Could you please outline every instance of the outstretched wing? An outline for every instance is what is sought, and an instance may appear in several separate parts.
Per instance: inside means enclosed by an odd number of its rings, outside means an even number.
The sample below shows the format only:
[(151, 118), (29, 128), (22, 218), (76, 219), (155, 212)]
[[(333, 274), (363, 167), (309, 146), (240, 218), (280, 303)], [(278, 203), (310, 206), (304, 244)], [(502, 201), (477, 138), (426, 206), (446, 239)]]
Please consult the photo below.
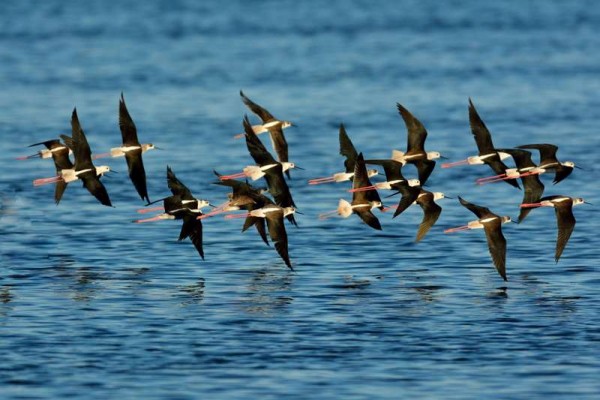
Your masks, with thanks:
[(190, 190), (177, 178), (175, 174), (169, 166), (167, 166), (167, 180), (168, 186), (171, 191), (174, 195), (180, 196), (184, 200), (193, 200), (194, 198)]
[(255, 103), (248, 98), (244, 94), (240, 89), (240, 95), (245, 105), (265, 123), (270, 121), (275, 120), (275, 117), (271, 114), (264, 108)]
[(137, 135), (137, 130), (135, 125), (127, 109), (123, 95), (121, 92), (121, 96), (119, 102), (119, 126), (121, 131), (123, 144), (125, 146), (140, 146)]
[(270, 164), (274, 164), (278, 162), (274, 158), (267, 150), (256, 134), (255, 134), (249, 121), (247, 115), (243, 119), (243, 124), (245, 131), (245, 135), (247, 147), (249, 152), (251, 156), (258, 165), (262, 166)]
[(488, 217), (497, 217), (497, 215), (493, 213), (486, 207), (479, 206), (475, 204), (469, 202), (463, 199), (459, 196), (458, 198), (459, 200), (461, 205), (468, 209), (476, 215), (480, 219)]
[(293, 270), (289, 256), (288, 247), (288, 242), (287, 235), (283, 221), (282, 212), (277, 212), (273, 213), (269, 213), (266, 218), (268, 228), (271, 239), (274, 243), (276, 250), (287, 266), (292, 270)]
[(345, 170), (348, 173), (353, 173), (354, 171), (355, 164), (358, 154), (354, 146), (346, 132), (344, 125), (340, 124), (339, 132), (340, 154), (346, 158), (344, 162)]
[(87, 172), (80, 175), (79, 176), (87, 190), (102, 204), (106, 206), (112, 206), (109, 196), (105, 187), (100, 181), (94, 170), (94, 171)]
[(424, 185), (434, 169), (436, 164), (434, 160), (421, 159), (420, 160), (408, 161), (413, 164), (414, 164), (418, 171), (418, 175), (421, 185)]
[(381, 224), (380, 223), (378, 219), (371, 211), (371, 210), (365, 207), (360, 207), (362, 208), (355, 209), (354, 211), (361, 219), (363, 221), (368, 225), (374, 229), (378, 230), (382, 230)]
[(396, 209), (394, 213), (393, 218), (397, 217), (399, 215), (403, 212), (409, 207), (416, 201), (421, 190), (421, 187), (412, 187), (407, 184), (405, 184), (399, 187), (399, 192), (402, 196)]
[(576, 222), (575, 218), (572, 212), (572, 201), (564, 201), (566, 202), (555, 203), (555, 212), (557, 220), (558, 232), (555, 255), (555, 261), (558, 262), (574, 229)]
[(477, 146), (479, 151), (479, 155), (484, 155), (496, 152), (492, 141), (491, 135), (485, 124), (479, 115), (475, 107), (469, 98), (469, 118), (471, 130), (475, 140)]
[(418, 198), (417, 202), (421, 207), (424, 213), (423, 219), (419, 226), (416, 237), (416, 242), (419, 242), (428, 232), (438, 219), (443, 209), (433, 201), (433, 196), (430, 192), (430, 194), (426, 196), (422, 196)]
[(502, 222), (498, 219), (484, 225), (484, 226), (490, 254), (492, 258), (493, 263), (501, 277), (507, 282), (506, 270), (505, 266), (506, 260), (506, 240), (503, 235), (501, 227)]
[(183, 217), (183, 223), (179, 238), (180, 241), (188, 237), (189, 237), (200, 256), (204, 260), (203, 242), (202, 229), (202, 222), (196, 218), (198, 216), (194, 213), (190, 212), (186, 212)]
[(427, 136), (427, 132), (423, 124), (416, 118), (404, 107), (399, 103), (397, 103), (397, 108), (400, 114), (403, 119), (407, 129), (407, 152), (416, 151), (424, 151), (424, 144)]
[(150, 202), (147, 191), (146, 176), (142, 158), (142, 149), (136, 149), (125, 153), (125, 157), (128, 165), (129, 176), (140, 197), (148, 202)]

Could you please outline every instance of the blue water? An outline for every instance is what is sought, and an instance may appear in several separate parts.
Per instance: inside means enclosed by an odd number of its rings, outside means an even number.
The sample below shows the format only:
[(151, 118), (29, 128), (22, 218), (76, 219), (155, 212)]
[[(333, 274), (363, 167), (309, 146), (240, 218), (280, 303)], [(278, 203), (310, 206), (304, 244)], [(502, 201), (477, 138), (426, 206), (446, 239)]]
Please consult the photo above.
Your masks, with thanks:
[[(394, 107), (400, 101), (429, 128), (427, 146), (454, 161), (476, 153), (467, 118), (467, 100), (471, 96), (499, 148), (540, 141), (559, 144), (559, 157), (585, 167), (555, 187), (545, 175), (546, 193), (581, 196), (598, 205), (598, 119), (600, 104), (600, 9), (594, 1), (422, 2), (312, 1), (252, 2), (176, 2), (14, 1), (0, 4), (0, 188), (2, 212), (0, 219), (0, 397), (4, 399), (59, 398), (279, 399), (428, 398), (596, 398), (600, 393), (600, 257), (598, 238), (599, 205), (576, 207), (577, 227), (558, 265), (554, 261), (555, 221), (552, 209), (534, 210), (523, 225), (506, 224), (508, 283), (504, 283), (493, 268), (481, 230), (444, 236), (443, 229), (474, 219), (456, 200), (442, 200), (443, 216), (420, 244), (413, 243), (422, 212), (415, 206), (393, 221), (390, 214), (380, 215), (383, 232), (371, 230), (355, 218), (318, 221), (317, 214), (336, 208), (339, 198), (351, 198), (343, 184), (311, 187), (305, 181), (341, 170), (343, 159), (338, 155), (337, 126), (343, 121), (356, 146), (370, 158), (383, 158), (405, 146), (405, 129)], [(143, 225), (131, 224), (142, 204), (129, 181), (123, 159), (105, 160), (120, 173), (103, 178), (115, 208), (103, 207), (77, 184), (71, 184), (57, 208), (51, 186), (33, 188), (31, 180), (54, 174), (49, 160), (14, 161), (15, 157), (32, 152), (26, 146), (70, 131), (69, 117), (75, 105), (93, 151), (101, 153), (121, 143), (117, 122), (118, 99), (122, 90), (142, 140), (165, 148), (144, 155), (151, 199), (167, 196), (165, 169), (168, 164), (196, 195), (220, 204), (228, 191), (212, 184), (212, 170), (230, 174), (251, 163), (243, 142), (233, 140), (247, 111), (237, 95), (240, 89), (275, 115), (298, 123), (287, 131), (291, 159), (307, 170), (294, 172), (290, 187), (301, 212), (298, 229), (288, 225), (290, 253), (296, 272), (290, 272), (272, 249), (262, 245), (255, 232), (240, 233), (240, 222), (214, 218), (204, 222), (206, 262), (201, 261), (190, 242), (176, 242), (181, 224), (171, 221)], [(522, 193), (504, 184), (476, 186), (473, 180), (491, 173), (485, 166), (434, 170), (428, 188), (484, 205), (501, 215), (517, 216)]]

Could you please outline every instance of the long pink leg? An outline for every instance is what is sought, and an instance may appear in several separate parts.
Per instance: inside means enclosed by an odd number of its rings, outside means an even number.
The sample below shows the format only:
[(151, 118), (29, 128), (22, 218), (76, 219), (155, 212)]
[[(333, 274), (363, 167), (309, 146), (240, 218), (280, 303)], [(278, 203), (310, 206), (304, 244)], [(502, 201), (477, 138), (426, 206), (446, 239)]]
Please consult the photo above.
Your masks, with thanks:
[(311, 185), (316, 185), (326, 183), (333, 182), (336, 180), (332, 177), (325, 177), (321, 178), (317, 178), (309, 180), (308, 183)]
[(157, 221), (163, 219), (161, 218), (162, 214), (157, 215), (157, 216), (145, 219), (134, 220), (133, 222), (138, 223), (143, 223)]
[(227, 201), (216, 207), (210, 212), (199, 216), (198, 215), (197, 219), (200, 220), (211, 217), (218, 214), (226, 212), (225, 208), (229, 205), (229, 201)]
[(243, 172), (241, 172), (239, 173), (228, 175), (223, 175), (218, 178), (222, 181), (225, 180), (227, 180), (241, 178), (247, 175)]
[(25, 160), (33, 158), (39, 158), (42, 156), (38, 153), (30, 155), (26, 156), (24, 156), (16, 157), (16, 160)]
[(467, 159), (464, 160), (456, 161), (454, 162), (444, 163), (440, 166), (443, 168), (449, 168), (461, 165), (469, 164)]
[(542, 206), (540, 202), (536, 203), (522, 203), (520, 206), (520, 208), (535, 208), (540, 207)]
[(444, 233), (450, 233), (457, 232), (461, 231), (468, 230), (470, 229), (468, 225), (463, 225), (465, 226), (454, 227), (456, 228), (451, 228), (444, 230)]
[(110, 157), (111, 155), (112, 154), (108, 152), (106, 153), (100, 153), (93, 156), (92, 159), (94, 160), (102, 158)]
[(54, 177), (46, 178), (42, 178), (34, 180), (33, 183), (34, 186), (39, 186), (52, 183), (55, 183), (62, 180), (62, 177), (60, 176), (56, 176)]
[(482, 181), (495, 180), (499, 178), (503, 178), (507, 176), (506, 173), (505, 173), (497, 175), (480, 178), (478, 178), (477, 181), (478, 182)]
[(247, 213), (243, 213), (241, 214), (229, 214), (224, 217), (226, 219), (236, 219), (245, 218), (249, 216), (251, 214)]
[(370, 186), (361, 187), (357, 188), (349, 189), (348, 192), (353, 193), (357, 192), (361, 192), (374, 190), (378, 189), (376, 185), (372, 185)]
[(319, 220), (324, 220), (332, 217), (336, 215), (337, 214), (337, 210), (333, 210), (333, 211), (322, 213), (318, 215)]
[(161, 206), (155, 206), (157, 207), (153, 207), (140, 209), (137, 210), (138, 213), (143, 214), (156, 211), (163, 211), (165, 207)]

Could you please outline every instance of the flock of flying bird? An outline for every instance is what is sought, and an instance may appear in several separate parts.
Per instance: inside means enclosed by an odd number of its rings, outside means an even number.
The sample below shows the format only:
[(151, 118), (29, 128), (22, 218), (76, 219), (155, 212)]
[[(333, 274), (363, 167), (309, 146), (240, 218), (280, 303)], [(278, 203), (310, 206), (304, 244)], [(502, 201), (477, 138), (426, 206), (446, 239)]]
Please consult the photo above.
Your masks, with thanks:
[[(294, 215), (298, 212), (286, 180), (296, 165), (289, 161), (288, 146), (283, 131), (294, 124), (276, 118), (264, 108), (253, 102), (240, 91), (241, 100), (262, 122), (253, 126), (246, 115), (243, 120), (244, 132), (234, 138), (245, 138), (246, 146), (256, 165), (248, 165), (239, 173), (224, 175), (214, 171), (218, 179), (215, 183), (231, 189), (227, 201), (217, 206), (195, 197), (167, 165), (167, 185), (173, 195), (151, 202), (148, 195), (142, 153), (157, 147), (152, 144), (140, 144), (136, 127), (128, 111), (122, 93), (119, 102), (119, 125), (122, 136), (122, 145), (93, 157), (75, 108), (71, 116), (72, 135), (37, 143), (31, 146), (43, 145), (47, 148), (20, 159), (53, 158), (57, 176), (33, 180), (34, 186), (55, 183), (55, 203), (59, 203), (68, 184), (78, 179), (102, 205), (112, 206), (108, 193), (100, 178), (111, 169), (107, 166), (94, 166), (93, 160), (109, 156), (126, 158), (130, 178), (139, 196), (149, 205), (162, 202), (161, 206), (147, 207), (137, 211), (143, 213), (163, 211), (152, 217), (133, 221), (139, 223), (170, 219), (183, 220), (179, 241), (189, 237), (200, 256), (204, 259), (202, 239), (202, 220), (225, 212), (227, 219), (244, 218), (242, 232), (254, 226), (262, 240), (269, 246), (269, 237), (284, 263), (292, 270), (284, 219), (297, 226)], [(436, 166), (435, 159), (442, 158), (440, 152), (425, 152), (426, 130), (422, 123), (400, 104), (396, 104), (407, 130), (407, 151), (393, 150), (390, 159), (367, 159), (355, 149), (342, 123), (339, 129), (340, 154), (345, 158), (343, 171), (308, 181), (310, 185), (352, 181), (352, 201), (340, 199), (337, 209), (320, 215), (321, 219), (337, 216), (345, 218), (355, 214), (371, 228), (382, 230), (381, 225), (373, 210), (392, 211), (394, 219), (415, 203), (422, 208), (424, 215), (417, 232), (416, 241), (422, 240), (441, 215), (442, 209), (435, 201), (446, 197), (443, 193), (426, 191), (423, 187)], [(568, 177), (576, 166), (573, 162), (561, 162), (556, 158), (557, 146), (550, 144), (528, 144), (510, 148), (495, 148), (489, 131), (469, 98), (469, 122), (479, 153), (464, 160), (442, 164), (442, 168), (486, 164), (493, 170), (495, 175), (476, 180), (479, 185), (503, 181), (520, 190), (519, 178), (524, 188), (518, 223), (522, 222), (533, 208), (554, 206), (558, 229), (555, 257), (558, 261), (574, 229), (575, 221), (571, 207), (584, 203), (583, 199), (560, 195), (542, 197), (545, 188), (539, 175), (554, 170), (554, 184)], [(484, 229), (493, 263), (501, 277), (506, 280), (506, 243), (501, 225), (512, 220), (509, 216), (499, 216), (486, 207), (471, 203), (459, 197), (460, 203), (478, 217), (464, 226), (446, 229), (445, 233), (474, 229)], [(400, 194), (398, 206), (385, 208), (377, 190), (393, 190), (392, 196)], [(407, 164), (415, 165), (418, 179), (405, 179), (401, 168)], [(379, 174), (377, 169), (367, 169), (367, 165), (382, 166), (386, 181), (373, 183), (369, 179)], [(265, 147), (257, 135), (268, 132), (276, 158)], [(267, 188), (255, 187), (247, 180), (256, 181), (263, 178)], [(529, 150), (537, 150), (541, 160), (536, 166)], [(502, 161), (513, 158), (516, 167), (510, 168)], [(211, 212), (203, 213), (204, 207), (212, 207)]]

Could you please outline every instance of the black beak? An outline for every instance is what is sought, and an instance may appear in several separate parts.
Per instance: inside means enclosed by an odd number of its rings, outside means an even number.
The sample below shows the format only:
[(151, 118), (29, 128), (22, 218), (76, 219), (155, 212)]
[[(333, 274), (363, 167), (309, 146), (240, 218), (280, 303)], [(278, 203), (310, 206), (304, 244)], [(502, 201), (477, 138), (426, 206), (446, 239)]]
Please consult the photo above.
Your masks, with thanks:
[(586, 201), (584, 201), (584, 203), (589, 205), (593, 205), (593, 204)]
[(442, 159), (447, 160), (448, 158), (444, 156), (439, 155), (441, 156), (438, 158)]
[(304, 215), (305, 214), (296, 210), (293, 212), (296, 214)]
[(118, 173), (120, 173), (118, 171), (111, 169), (107, 172)]
[(444, 198), (450, 199), (454, 199), (454, 197), (449, 197), (451, 196), (444, 195)]
[(585, 169), (579, 166), (575, 165), (574, 164), (574, 168), (580, 169), (581, 170), (585, 170)]
[(210, 203), (209, 202), (208, 206), (214, 208), (216, 208), (216, 206)]
[(305, 169), (300, 167), (296, 165), (295, 164), (294, 169), (302, 170), (306, 170)]
[(154, 149), (163, 150), (164, 150), (164, 148), (156, 146), (154, 146)]

